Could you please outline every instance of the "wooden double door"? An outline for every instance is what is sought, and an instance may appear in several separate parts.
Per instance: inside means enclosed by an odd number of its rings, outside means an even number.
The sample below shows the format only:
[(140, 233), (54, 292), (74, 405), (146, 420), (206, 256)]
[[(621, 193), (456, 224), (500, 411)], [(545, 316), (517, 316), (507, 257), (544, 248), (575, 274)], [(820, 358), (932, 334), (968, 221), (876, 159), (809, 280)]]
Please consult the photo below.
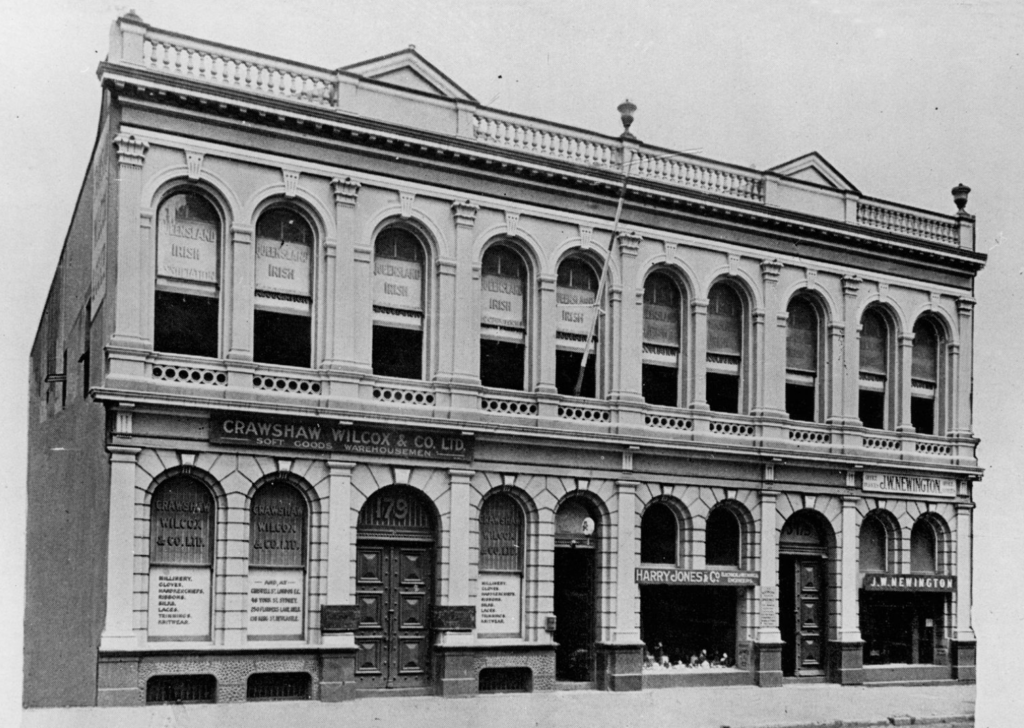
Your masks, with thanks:
[(783, 642), (783, 672), (785, 676), (805, 677), (825, 675), (825, 645), (827, 638), (826, 559), (821, 556), (798, 555), (790, 556), (783, 555), (780, 559), (780, 631)]
[(359, 689), (398, 689), (421, 691), (430, 687), (430, 616), (433, 603), (433, 545), (413, 542), (358, 542), (357, 549), (356, 598), (360, 611), (360, 622), (355, 638), (358, 650), (356, 676)]

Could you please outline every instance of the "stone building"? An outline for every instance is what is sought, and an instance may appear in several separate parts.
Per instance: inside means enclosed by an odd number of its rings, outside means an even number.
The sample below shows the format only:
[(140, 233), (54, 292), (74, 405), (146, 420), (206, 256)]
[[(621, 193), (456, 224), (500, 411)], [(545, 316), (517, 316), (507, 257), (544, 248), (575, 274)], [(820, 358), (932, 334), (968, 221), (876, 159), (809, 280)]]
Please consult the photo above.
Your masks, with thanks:
[(815, 152), (762, 172), (651, 146), (626, 133), (606, 136), (485, 107), (411, 48), (331, 71), (156, 29), (130, 13), (113, 24), (109, 57), (98, 67), (103, 99), (97, 139), (32, 352), (25, 686), (26, 705), (118, 705), (170, 700), (347, 699), (369, 692), (462, 694), (497, 690), (610, 689), (819, 680), (846, 683), (974, 679), (975, 638), (971, 625), (972, 484), (980, 477), (971, 422), (974, 278), (983, 265), (962, 185), (953, 190), (958, 211), (944, 215), (867, 197)]

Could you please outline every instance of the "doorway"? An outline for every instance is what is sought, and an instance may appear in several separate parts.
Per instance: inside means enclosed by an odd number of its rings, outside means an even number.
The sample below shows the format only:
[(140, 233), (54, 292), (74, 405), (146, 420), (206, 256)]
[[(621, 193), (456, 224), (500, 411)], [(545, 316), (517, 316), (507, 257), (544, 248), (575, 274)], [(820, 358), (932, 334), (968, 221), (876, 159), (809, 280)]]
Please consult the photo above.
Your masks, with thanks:
[(596, 595), (597, 514), (583, 498), (575, 497), (564, 502), (556, 514), (555, 563), (554, 574), (554, 610), (556, 618), (556, 680), (568, 682), (588, 682), (594, 679), (596, 619)]
[(360, 690), (400, 690), (406, 693), (427, 693), (432, 685), (430, 671), (432, 634), (430, 628), (434, 589), (434, 520), (427, 504), (419, 493), (411, 488), (393, 486), (377, 492), (367, 502), (360, 513), (356, 559), (356, 599), (361, 619), (354, 638), (357, 646), (356, 681)]
[(782, 651), (782, 669), (784, 677), (820, 677), (825, 675), (829, 623), (827, 597), (828, 592), (827, 545), (821, 527), (810, 513), (797, 513), (785, 523), (780, 541), (779, 574), (779, 623), (780, 635), (784, 643)]

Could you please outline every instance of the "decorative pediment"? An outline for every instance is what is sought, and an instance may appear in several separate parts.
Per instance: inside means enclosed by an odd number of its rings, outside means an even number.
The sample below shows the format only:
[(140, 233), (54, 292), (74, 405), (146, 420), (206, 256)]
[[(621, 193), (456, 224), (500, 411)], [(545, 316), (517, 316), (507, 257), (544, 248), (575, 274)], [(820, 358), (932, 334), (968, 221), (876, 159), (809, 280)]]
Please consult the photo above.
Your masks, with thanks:
[(393, 53), (342, 67), (340, 71), (375, 81), (434, 95), (476, 103), (473, 97), (418, 53), (413, 45), (406, 49)]
[(851, 183), (823, 157), (818, 152), (812, 152), (767, 170), (782, 176), (841, 191), (859, 193), (856, 187)]

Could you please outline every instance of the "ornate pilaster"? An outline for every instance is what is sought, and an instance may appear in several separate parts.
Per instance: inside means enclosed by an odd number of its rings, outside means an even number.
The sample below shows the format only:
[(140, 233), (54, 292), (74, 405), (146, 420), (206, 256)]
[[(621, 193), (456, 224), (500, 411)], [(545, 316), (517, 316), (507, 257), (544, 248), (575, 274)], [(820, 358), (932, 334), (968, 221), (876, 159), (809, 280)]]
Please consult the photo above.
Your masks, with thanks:
[(642, 295), (638, 295), (636, 284), (637, 271), (636, 264), (642, 237), (636, 233), (625, 232), (618, 235), (617, 241), (621, 273), (621, 297), (612, 297), (614, 330), (618, 332), (618, 342), (614, 349), (612, 399), (630, 400), (640, 404), (642, 400), (641, 368), (639, 364), (642, 350), (643, 314)]
[(140, 204), (142, 169), (149, 144), (132, 135), (120, 133), (113, 140), (118, 160), (118, 173), (115, 181), (117, 188), (117, 243), (116, 294), (112, 343), (118, 346), (138, 349), (147, 347), (143, 334), (144, 329), (142, 315), (147, 307), (140, 305), (143, 277), (151, 278), (154, 273), (142, 271), (143, 251), (152, 247), (153, 242), (148, 235), (143, 239), (140, 215)]
[(954, 417), (953, 430), (955, 434), (969, 436), (973, 430), (973, 417), (971, 407), (973, 384), (973, 342), (974, 330), (973, 313), (976, 301), (971, 298), (961, 298), (956, 301), (959, 330), (959, 368), (951, 372), (958, 393), (956, 398), (958, 405)]
[(543, 274), (538, 277), (539, 318), (537, 322), (539, 329), (537, 340), (539, 344), (538, 361), (539, 374), (536, 389), (537, 393), (556, 394), (556, 368), (555, 370), (557, 313), (556, 296), (556, 276), (552, 274)]
[[(442, 347), (441, 366), (439, 380), (473, 386), (479, 385), (480, 321), (480, 282), (473, 277), (473, 243), (475, 223), (479, 206), (468, 200), (457, 200), (450, 205), (454, 224), (455, 264), (450, 282), (443, 278), (441, 294), (443, 300), (445, 281), (453, 285), (451, 300), (455, 303), (451, 318), (446, 319), (443, 311), (439, 323), (439, 334)], [(453, 328), (446, 332), (446, 321), (453, 322)]]
[(843, 394), (841, 410), (835, 413), (834, 424), (859, 425), (859, 333), (860, 323), (857, 317), (857, 306), (862, 280), (855, 276), (844, 276), (842, 280), (843, 300), (843, 310), (845, 330), (844, 343), (844, 359), (840, 365), (843, 384)]
[(235, 224), (230, 228), (231, 244), (227, 253), (230, 258), (224, 262), (231, 272), (230, 278), (225, 281), (223, 304), (226, 309), (224, 319), (228, 325), (225, 335), (228, 345), (226, 358), (238, 361), (253, 361), (253, 289), (254, 254), (253, 245), (254, 232), (252, 226)]
[(767, 325), (762, 327), (755, 339), (758, 343), (758, 351), (755, 359), (757, 370), (757, 379), (755, 383), (755, 402), (753, 415), (784, 416), (786, 411), (785, 398), (785, 380), (787, 323), (778, 288), (782, 265), (775, 259), (761, 262), (764, 310)]
[(693, 318), (693, 356), (692, 365), (693, 376), (690, 380), (692, 388), (689, 394), (689, 403), (692, 408), (699, 410), (709, 411), (706, 394), (708, 314), (709, 302), (706, 298), (692, 301), (691, 307)]
[(112, 651), (134, 649), (138, 643), (133, 631), (134, 556), (135, 524), (135, 473), (139, 447), (109, 446), (110, 464), (110, 484), (106, 571), (106, 615), (100, 643), (100, 651)]
[(911, 419), (911, 398), (913, 347), (914, 338), (913, 334), (902, 334), (898, 336), (899, 356), (898, 387), (893, 387), (893, 396), (898, 397), (896, 407), (890, 408), (896, 415), (895, 430), (911, 433), (915, 431)]
[[(353, 365), (357, 362), (370, 369), (369, 342), (371, 338), (372, 310), (369, 301), (370, 272), (368, 266), (357, 266), (356, 242), (357, 238), (357, 200), (361, 184), (347, 177), (332, 179), (331, 186), (334, 198), (337, 238), (334, 257), (328, 255), (325, 263), (327, 268), (328, 286), (325, 307), (331, 310), (327, 335), (330, 342), (325, 349), (325, 366), (335, 369)], [(367, 349), (363, 357), (360, 346)]]

